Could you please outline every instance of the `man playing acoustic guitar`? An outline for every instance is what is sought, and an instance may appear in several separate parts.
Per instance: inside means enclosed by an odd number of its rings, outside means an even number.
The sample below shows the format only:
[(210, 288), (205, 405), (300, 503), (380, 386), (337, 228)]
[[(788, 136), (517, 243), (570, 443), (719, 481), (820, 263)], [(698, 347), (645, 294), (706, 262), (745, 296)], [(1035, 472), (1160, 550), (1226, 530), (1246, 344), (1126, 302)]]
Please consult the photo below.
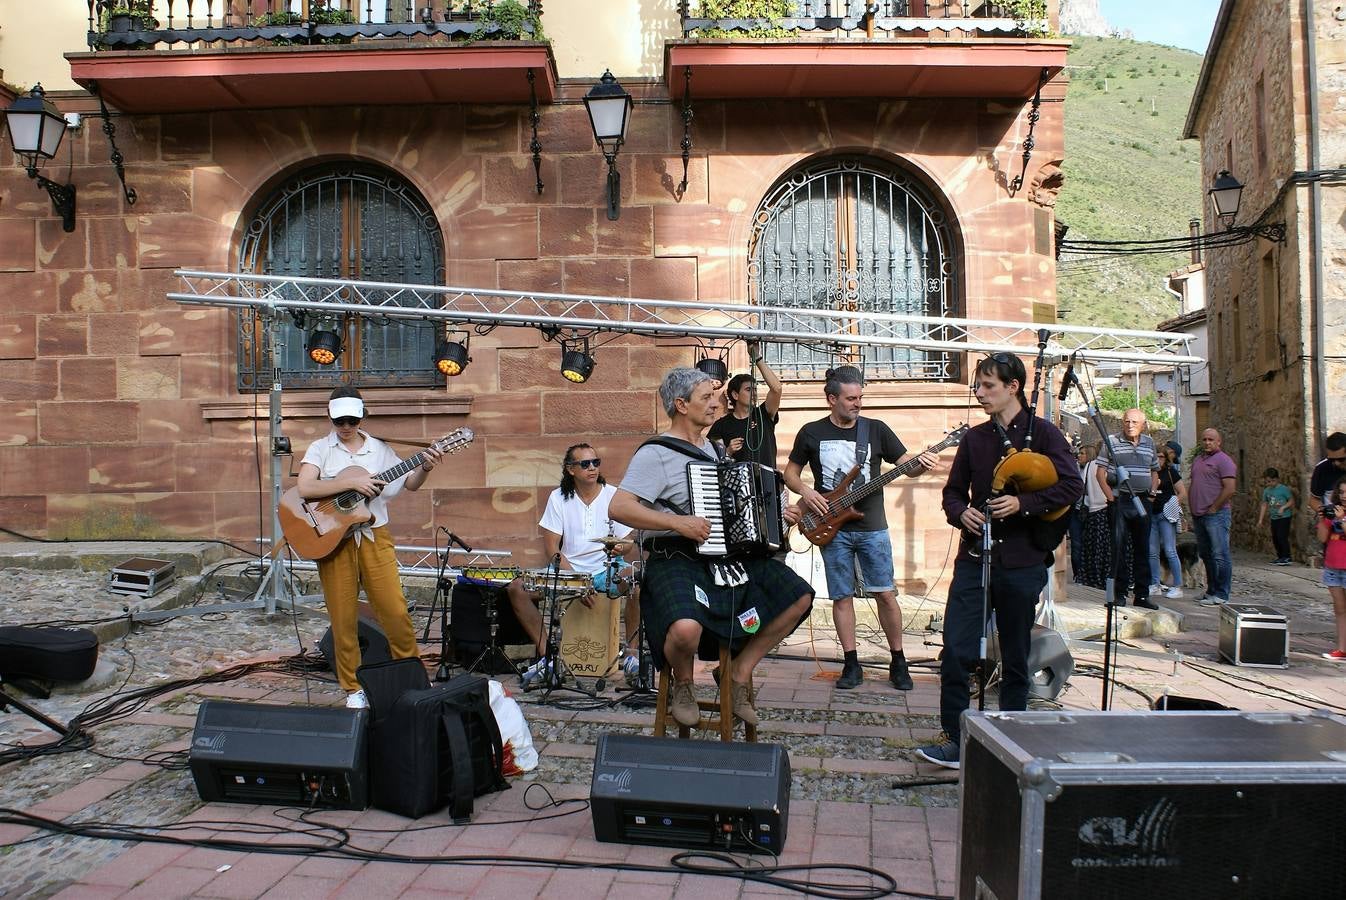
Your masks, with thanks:
[[(863, 466), (857, 484), (878, 477), (881, 460), (896, 464), (907, 452), (904, 445), (883, 421), (860, 418), (864, 383), (862, 373), (851, 365), (828, 370), (824, 393), (831, 411), (828, 417), (805, 425), (796, 437), (783, 478), (787, 487), (801, 495), (800, 510), (827, 517), (830, 505), (822, 493), (834, 490), (857, 465)], [(879, 621), (888, 641), (891, 655), (889, 680), (897, 690), (911, 690), (913, 685), (902, 648), (902, 612), (895, 595), (891, 541), (887, 528), (882, 491), (875, 491), (854, 506), (863, 517), (844, 524), (822, 551), (834, 622), (846, 661), (835, 687), (852, 690), (863, 681), (863, 671), (857, 658), (854, 601), (856, 560), (859, 564), (865, 588), (877, 600)], [(913, 478), (936, 466), (937, 457), (928, 451), (917, 456), (920, 464), (908, 473)], [(806, 486), (801, 478), (804, 463), (810, 464), (814, 487)], [(857, 438), (862, 430), (867, 434), (857, 458)]]
[(317, 561), (335, 652), (335, 667), (340, 687), (347, 692), (347, 708), (366, 708), (369, 704), (354, 675), (360, 663), (357, 602), (359, 590), (363, 587), (389, 643), (393, 659), (416, 657), (419, 652), (399, 577), (393, 541), (388, 531), (387, 502), (403, 489), (418, 490), (442, 455), (433, 445), (420, 452), (425, 457), (420, 467), (388, 484), (373, 477), (398, 465), (400, 458), (386, 443), (360, 430), (359, 425), (366, 412), (359, 390), (345, 386), (334, 389), (327, 404), (333, 432), (311, 444), (302, 460), (297, 487), (301, 496), (313, 500), (353, 489), (368, 499), (372, 520), (351, 530), (332, 553)]

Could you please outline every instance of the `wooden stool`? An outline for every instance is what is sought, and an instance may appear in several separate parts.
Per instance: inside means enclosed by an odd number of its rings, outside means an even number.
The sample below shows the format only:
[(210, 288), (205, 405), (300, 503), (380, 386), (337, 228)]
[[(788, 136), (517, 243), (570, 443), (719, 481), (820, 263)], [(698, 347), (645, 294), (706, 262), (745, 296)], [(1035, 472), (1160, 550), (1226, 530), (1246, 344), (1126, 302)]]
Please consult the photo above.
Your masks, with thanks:
[[(705, 731), (718, 731), (723, 742), (733, 741), (734, 719), (732, 708), (732, 686), (727, 689), (723, 686), (724, 679), (728, 678), (732, 684), (731, 660), (727, 646), (721, 645), (719, 659), (720, 685), (717, 701), (697, 700), (699, 710), (713, 714), (702, 717), (694, 727), (678, 724), (679, 738), (688, 739), (692, 730)], [(666, 736), (670, 719), (669, 706), (672, 678), (669, 666), (665, 665), (659, 672), (656, 712), (653, 733), (659, 737)], [(757, 739), (757, 726), (744, 722), (745, 741), (755, 743)], [(748, 687), (751, 695), (753, 688), (750, 680)]]

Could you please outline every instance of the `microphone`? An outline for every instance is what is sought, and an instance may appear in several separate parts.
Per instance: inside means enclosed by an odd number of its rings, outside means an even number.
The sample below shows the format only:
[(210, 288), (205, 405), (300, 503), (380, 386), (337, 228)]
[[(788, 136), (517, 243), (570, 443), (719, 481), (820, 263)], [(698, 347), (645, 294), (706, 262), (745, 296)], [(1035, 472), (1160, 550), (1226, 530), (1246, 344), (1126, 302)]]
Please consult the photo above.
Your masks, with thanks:
[(1064, 373), (1057, 399), (1058, 403), (1064, 402), (1069, 390), (1072, 381), (1075, 377), (1073, 371), (1078, 350), (1071, 355), (1066, 372)]
[(469, 553), (473, 552), (472, 548), (469, 546), (460, 538), (456, 534), (441, 526), (441, 530), (448, 538), (451, 544), (455, 544), (463, 550)]
[(551, 567), (555, 572), (559, 572), (562, 558), (562, 554), (558, 551), (554, 556), (551, 562)]

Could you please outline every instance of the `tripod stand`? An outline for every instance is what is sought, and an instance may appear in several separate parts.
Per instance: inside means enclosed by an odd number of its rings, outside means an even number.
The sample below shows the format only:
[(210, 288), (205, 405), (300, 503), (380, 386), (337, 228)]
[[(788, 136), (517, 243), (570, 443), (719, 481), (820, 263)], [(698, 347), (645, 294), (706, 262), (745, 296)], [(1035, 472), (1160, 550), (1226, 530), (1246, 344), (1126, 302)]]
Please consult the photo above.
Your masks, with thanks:
[(3, 682), (0, 680), (0, 711), (3, 711), (11, 706), (40, 724), (56, 732), (64, 739), (70, 737), (71, 732), (69, 728), (52, 719), (27, 703), (16, 698), (3, 689)]
[(431, 624), (434, 620), (437, 607), (440, 615), (440, 636), (439, 665), (434, 676), (434, 681), (439, 682), (449, 681), (451, 665), (449, 661), (450, 653), (449, 643), (450, 623), (449, 599), (452, 588), (445, 576), (448, 558), (448, 550), (440, 558), (436, 579), (436, 590), (421, 639), (422, 643), (428, 642)]

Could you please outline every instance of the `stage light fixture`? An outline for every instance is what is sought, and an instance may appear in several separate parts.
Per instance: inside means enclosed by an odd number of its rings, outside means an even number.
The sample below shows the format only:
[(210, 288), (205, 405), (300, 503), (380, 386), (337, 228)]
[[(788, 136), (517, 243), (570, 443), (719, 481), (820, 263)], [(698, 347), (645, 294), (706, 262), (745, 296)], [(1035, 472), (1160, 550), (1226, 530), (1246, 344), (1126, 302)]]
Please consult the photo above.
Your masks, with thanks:
[(342, 350), (342, 341), (337, 331), (324, 325), (311, 333), (307, 341), (306, 350), (309, 358), (314, 362), (320, 365), (332, 365), (341, 354)]
[(445, 340), (441, 340), (438, 344), (435, 355), (435, 367), (443, 376), (454, 377), (462, 373), (471, 360), (468, 354), (468, 349), (466, 341), (461, 342)]
[(562, 349), (561, 372), (566, 379), (574, 383), (584, 383), (591, 376), (596, 364), (594, 357), (589, 353), (588, 339), (578, 339), (574, 341), (563, 341)]
[(696, 368), (709, 376), (720, 385), (727, 383), (729, 375), (727, 363), (721, 357), (704, 356), (695, 363)]

